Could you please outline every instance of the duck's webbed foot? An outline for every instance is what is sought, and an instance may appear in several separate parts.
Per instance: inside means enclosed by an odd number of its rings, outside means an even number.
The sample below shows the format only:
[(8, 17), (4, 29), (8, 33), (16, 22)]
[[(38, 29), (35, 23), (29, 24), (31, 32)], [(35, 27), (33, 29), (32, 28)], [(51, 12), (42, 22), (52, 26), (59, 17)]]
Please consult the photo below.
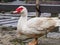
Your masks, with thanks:
[(38, 45), (38, 39), (35, 38), (34, 40), (28, 43), (28, 45)]

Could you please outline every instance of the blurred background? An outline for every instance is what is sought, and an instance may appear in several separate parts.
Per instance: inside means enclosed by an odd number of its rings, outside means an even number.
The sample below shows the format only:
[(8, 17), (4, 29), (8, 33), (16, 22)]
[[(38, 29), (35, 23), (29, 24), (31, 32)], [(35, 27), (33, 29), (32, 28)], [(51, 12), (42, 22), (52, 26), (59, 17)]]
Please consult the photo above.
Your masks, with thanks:
[[(36, 0), (0, 0), (0, 45), (14, 45), (15, 44), (15, 45), (19, 45), (22, 42), (20, 41), (20, 43), (17, 42), (17, 43), (15, 42), (15, 43), (11, 43), (10, 40), (12, 40), (13, 38), (15, 38), (16, 30), (18, 29), (16, 27), (17, 26), (17, 23), (20, 16), (20, 14), (11, 14), (12, 11), (14, 11), (19, 6), (22, 5), (25, 6), (28, 9), (28, 16), (29, 18), (28, 19), (32, 18), (36, 16), (36, 11), (37, 9), (36, 9)], [(39, 5), (38, 6), (40, 6), (40, 8), (38, 9), (39, 10), (38, 13), (39, 13), (40, 17), (60, 17), (60, 0), (39, 0)], [(42, 39), (42, 40), (40, 39), (41, 41), (40, 41), (41, 42), (41, 45), (49, 45), (50, 44), (50, 45), (60, 45), (60, 26), (58, 26), (54, 29), (54, 31), (50, 32), (48, 34), (45, 35), (45, 37), (46, 39)], [(26, 43), (26, 42), (29, 42), (30, 40), (24, 41)], [(24, 37), (23, 37), (24, 38)], [(15, 43), (16, 43), (16, 44)]]

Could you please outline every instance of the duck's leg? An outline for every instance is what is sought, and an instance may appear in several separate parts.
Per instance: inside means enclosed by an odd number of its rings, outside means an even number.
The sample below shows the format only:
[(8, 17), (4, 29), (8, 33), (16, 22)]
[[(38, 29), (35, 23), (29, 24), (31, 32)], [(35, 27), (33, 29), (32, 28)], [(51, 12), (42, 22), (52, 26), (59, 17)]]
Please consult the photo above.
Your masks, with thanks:
[(35, 38), (34, 40), (28, 43), (28, 45), (38, 45), (38, 38)]

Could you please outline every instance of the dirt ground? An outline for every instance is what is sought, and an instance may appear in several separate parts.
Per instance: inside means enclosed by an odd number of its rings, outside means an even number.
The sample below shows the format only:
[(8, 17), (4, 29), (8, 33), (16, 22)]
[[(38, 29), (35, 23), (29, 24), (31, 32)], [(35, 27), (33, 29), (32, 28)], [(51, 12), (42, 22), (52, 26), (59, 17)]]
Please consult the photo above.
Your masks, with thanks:
[[(18, 41), (16, 40), (12, 42), (10, 41), (13, 40), (15, 37), (16, 32), (15, 34), (16, 30), (10, 30), (12, 29), (8, 30), (1, 30), (0, 28), (0, 45), (27, 45), (29, 41), (30, 43), (30, 41), (34, 39), (30, 39), (23, 41), (20, 40), (20, 42), (16, 42)], [(40, 38), (39, 38), (38, 42), (39, 44), (37, 45), (60, 45), (60, 37), (59, 39), (51, 38), (42, 37)], [(22, 43), (23, 42), (25, 43)]]
[(60, 39), (54, 39), (50, 38), (46, 38), (44, 39), (40, 39), (39, 44), (40, 45), (60, 45)]

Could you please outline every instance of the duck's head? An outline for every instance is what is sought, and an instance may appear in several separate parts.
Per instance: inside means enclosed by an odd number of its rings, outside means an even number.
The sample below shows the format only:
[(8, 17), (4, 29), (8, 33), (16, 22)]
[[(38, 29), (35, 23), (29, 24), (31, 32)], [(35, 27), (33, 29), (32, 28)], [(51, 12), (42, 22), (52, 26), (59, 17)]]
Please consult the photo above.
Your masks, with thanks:
[(14, 11), (12, 12), (15, 14), (19, 14), (20, 13), (21, 14), (27, 11), (26, 7), (22, 6), (20, 6)]

